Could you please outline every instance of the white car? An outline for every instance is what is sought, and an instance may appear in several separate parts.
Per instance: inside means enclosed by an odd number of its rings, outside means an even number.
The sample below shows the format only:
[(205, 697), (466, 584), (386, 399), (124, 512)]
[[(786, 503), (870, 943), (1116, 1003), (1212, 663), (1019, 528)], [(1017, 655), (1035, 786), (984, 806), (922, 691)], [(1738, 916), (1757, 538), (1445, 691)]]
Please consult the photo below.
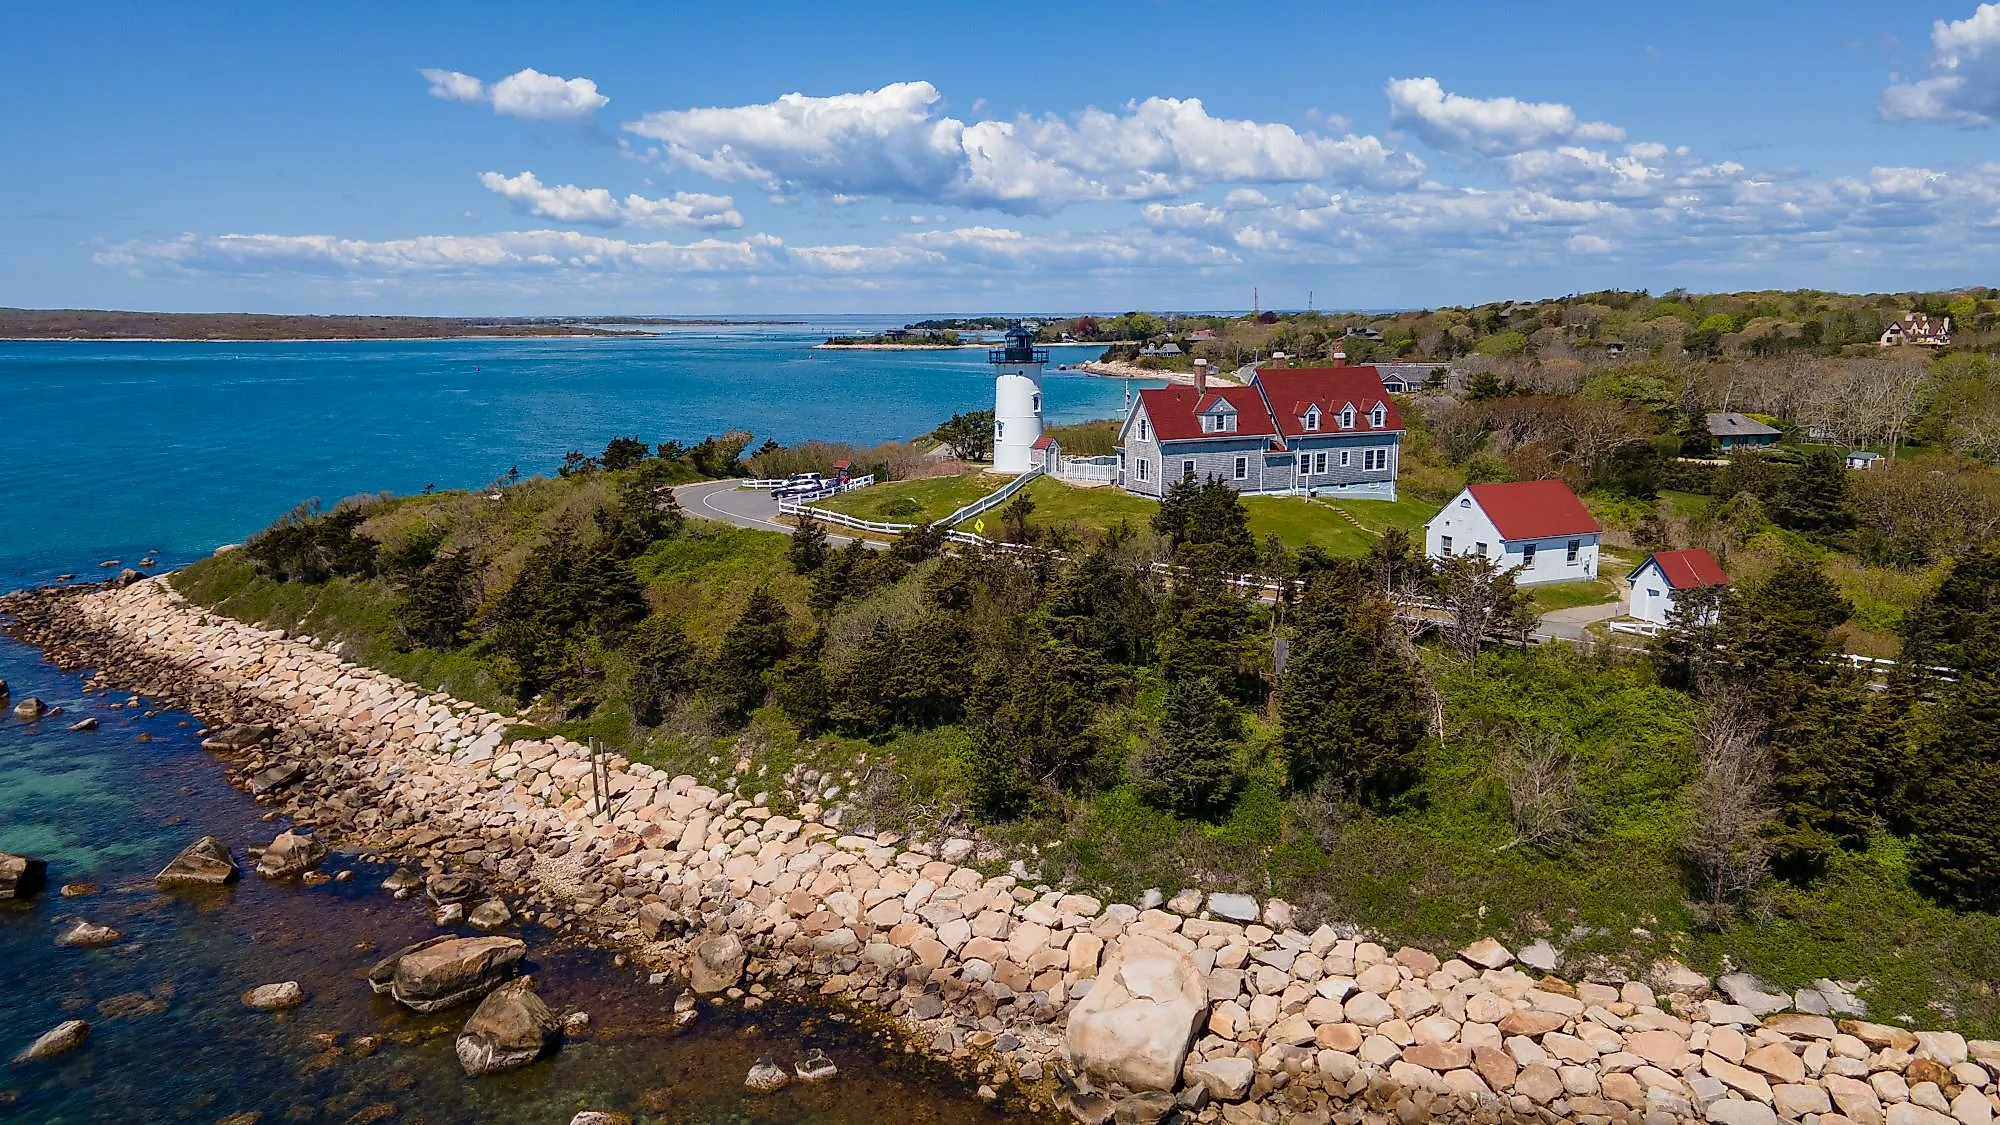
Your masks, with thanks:
[(820, 491), (827, 485), (820, 473), (800, 473), (791, 475), (781, 484), (773, 488), (771, 494), (774, 499), (780, 499), (790, 496), (796, 496)]

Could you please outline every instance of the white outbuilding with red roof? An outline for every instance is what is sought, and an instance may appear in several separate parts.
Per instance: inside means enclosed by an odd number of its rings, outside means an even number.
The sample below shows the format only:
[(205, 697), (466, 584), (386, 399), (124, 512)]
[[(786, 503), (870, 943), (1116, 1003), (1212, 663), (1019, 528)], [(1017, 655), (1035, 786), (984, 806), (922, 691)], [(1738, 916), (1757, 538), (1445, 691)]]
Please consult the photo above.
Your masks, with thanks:
[(1515, 571), (1518, 585), (1531, 585), (1596, 578), (1602, 527), (1560, 479), (1471, 485), (1460, 492), (1426, 525), (1426, 553), (1435, 560), (1468, 554), (1488, 558), (1497, 568)]
[(1728, 577), (1712, 554), (1707, 549), (1694, 548), (1654, 553), (1630, 575), (1632, 589), (1629, 616), (1658, 625), (1667, 625), (1674, 608), (1676, 595), (1692, 590), (1728, 585)]

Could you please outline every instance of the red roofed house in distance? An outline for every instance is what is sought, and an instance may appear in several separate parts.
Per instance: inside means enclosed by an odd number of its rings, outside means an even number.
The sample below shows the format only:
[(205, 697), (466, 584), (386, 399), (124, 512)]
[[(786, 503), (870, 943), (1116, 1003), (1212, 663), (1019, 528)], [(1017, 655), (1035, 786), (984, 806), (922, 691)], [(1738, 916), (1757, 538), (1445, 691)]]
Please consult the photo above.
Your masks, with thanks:
[(1629, 576), (1632, 592), (1629, 616), (1658, 625), (1666, 625), (1673, 610), (1675, 595), (1689, 590), (1728, 585), (1728, 577), (1708, 549), (1695, 548), (1654, 553)]
[(1471, 485), (1451, 500), (1426, 526), (1426, 554), (1434, 560), (1469, 554), (1487, 558), (1499, 569), (1516, 571), (1516, 582), (1522, 586), (1596, 578), (1602, 527), (1560, 479)]

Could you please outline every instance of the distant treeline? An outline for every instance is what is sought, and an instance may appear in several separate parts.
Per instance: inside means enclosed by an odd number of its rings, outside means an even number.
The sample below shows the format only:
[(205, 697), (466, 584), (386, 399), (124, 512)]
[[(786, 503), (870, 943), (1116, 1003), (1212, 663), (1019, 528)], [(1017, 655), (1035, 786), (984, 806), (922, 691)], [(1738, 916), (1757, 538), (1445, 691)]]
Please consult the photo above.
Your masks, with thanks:
[(646, 333), (603, 326), (624, 323), (667, 324), (702, 324), (719, 322), (635, 318), (630, 322), (615, 318), (465, 318), (409, 316), (297, 315), (237, 313), (162, 313), (95, 310), (43, 310), (0, 308), (0, 339), (159, 339), (192, 340), (401, 339), (457, 337), (523, 337), (583, 335), (624, 336)]

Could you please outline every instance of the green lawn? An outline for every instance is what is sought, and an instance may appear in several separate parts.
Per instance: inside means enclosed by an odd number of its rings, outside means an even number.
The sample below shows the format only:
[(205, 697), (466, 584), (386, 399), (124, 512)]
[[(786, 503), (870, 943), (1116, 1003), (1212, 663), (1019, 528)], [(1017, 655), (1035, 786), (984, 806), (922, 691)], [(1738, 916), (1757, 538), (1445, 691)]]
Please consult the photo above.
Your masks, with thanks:
[(1658, 494), (1660, 501), (1664, 503), (1671, 515), (1684, 519), (1694, 519), (1706, 510), (1710, 502), (1709, 498), (1701, 494), (1667, 490), (1661, 490)]
[(1004, 486), (1008, 478), (990, 475), (982, 471), (963, 474), (884, 483), (818, 501), (817, 506), (871, 521), (917, 523), (938, 520)]
[(1249, 514), (1249, 527), (1254, 538), (1260, 542), (1274, 535), (1289, 548), (1297, 549), (1310, 544), (1337, 556), (1365, 555), (1375, 538), (1328, 505), (1301, 497), (1269, 496), (1244, 497), (1244, 505)]
[(1392, 527), (1417, 533), (1443, 506), (1438, 502), (1405, 495), (1394, 501), (1351, 499), (1323, 499), (1324, 502), (1347, 511), (1365, 528), (1378, 535)]
[(1616, 584), (1606, 578), (1557, 583), (1526, 588), (1538, 611), (1544, 613), (1556, 610), (1609, 603), (1617, 600), (1618, 592)]

